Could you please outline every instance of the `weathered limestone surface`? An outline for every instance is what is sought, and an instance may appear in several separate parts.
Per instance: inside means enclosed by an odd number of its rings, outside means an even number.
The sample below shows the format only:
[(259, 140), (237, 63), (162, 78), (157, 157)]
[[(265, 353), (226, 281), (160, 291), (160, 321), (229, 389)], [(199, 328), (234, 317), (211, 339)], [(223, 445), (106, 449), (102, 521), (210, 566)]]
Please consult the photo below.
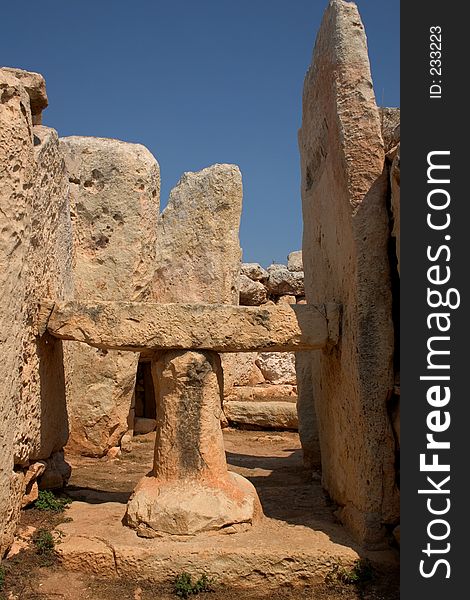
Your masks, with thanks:
[[(346, 569), (353, 569), (355, 563), (360, 557), (343, 528), (330, 519), (325, 526), (318, 526), (318, 519), (312, 519), (311, 526), (300, 527), (275, 519), (268, 519), (235, 535), (216, 535), (194, 536), (183, 538), (163, 536), (151, 540), (137, 538), (133, 530), (122, 527), (123, 505), (115, 502), (98, 504), (74, 501), (66, 511), (71, 521), (58, 525), (61, 543), (56, 546), (63, 569), (112, 578), (116, 578), (116, 564), (121, 578), (134, 581), (137, 573), (142, 580), (166, 586), (183, 572), (200, 574), (208, 571), (209, 564), (211, 577), (215, 577), (219, 587), (244, 588), (244, 596), (257, 598), (262, 587), (264, 595), (279, 596), (279, 589), (317, 584), (331, 573), (331, 564), (340, 564)], [(384, 570), (397, 563), (387, 553), (389, 562), (380, 567)], [(227, 528), (226, 532), (233, 532), (233, 528)]]
[(39, 487), (41, 489), (49, 489), (60, 488), (64, 486), (64, 483), (68, 481), (71, 475), (71, 467), (64, 459), (64, 453), (63, 450), (54, 453), (45, 461), (46, 465), (46, 469), (40, 480)]
[(257, 263), (241, 263), (241, 274), (245, 276), (254, 281), (266, 282), (269, 276), (268, 272), (260, 265)]
[(119, 445), (122, 437), (128, 428), (127, 416), (130, 410), (134, 391), (138, 359), (138, 354), (116, 351), (103, 351), (76, 343), (68, 345), (68, 354), (71, 366), (67, 373), (68, 385), (68, 406), (70, 425), (70, 438), (66, 448), (73, 453), (89, 456), (103, 456), (111, 448)]
[(310, 353), (306, 352), (299, 352), (295, 354), (295, 361), (297, 380), (297, 388), (298, 392), (297, 401), (297, 408), (299, 431), (299, 436), (301, 441), (304, 465), (311, 470), (321, 467), (321, 458), (318, 425), (316, 414), (314, 399), (314, 393), (312, 381), (312, 357)]
[(396, 523), (398, 516), (398, 497), (395, 481), (395, 451), (393, 434), (387, 411), (387, 402), (393, 387), (393, 352), (394, 348), (389, 267), (387, 254), (388, 224), (386, 201), (387, 182), (384, 173), (384, 151), (379, 113), (375, 101), (370, 72), (365, 33), (356, 6), (341, 0), (331, 0), (324, 16), (317, 38), (312, 64), (306, 76), (304, 87), (302, 126), (299, 135), (301, 158), (304, 229), (303, 254), (307, 302), (334, 301), (343, 305), (341, 344), (328, 352), (312, 354), (313, 391), (320, 432), (323, 482), (330, 495), (341, 506), (340, 517), (362, 543), (380, 543), (384, 535), (384, 525)]
[(298, 429), (298, 420), (296, 407), (295, 403), (280, 401), (266, 401), (260, 402), (230, 401), (224, 403), (224, 411), (229, 423), (233, 423), (250, 427), (254, 426), (266, 429)]
[(381, 130), (386, 153), (398, 144), (400, 137), (399, 131), (400, 119), (400, 107), (381, 107), (379, 111), (381, 122)]
[(275, 385), (265, 384), (253, 386), (246, 385), (233, 387), (226, 396), (226, 401), (255, 402), (286, 402), (295, 403), (297, 400), (297, 386), (285, 384), (283, 385)]
[(40, 297), (46, 295), (62, 299), (70, 298), (72, 290), (71, 270), (70, 220), (68, 214), (68, 186), (56, 131), (33, 125), (31, 102), (36, 113), (47, 104), (43, 79), (40, 75), (9, 69), (0, 69), (0, 225), (2, 232), (0, 239), (0, 375), (1, 386), (0, 453), (0, 556), (10, 544), (24, 494), (34, 496), (37, 490), (36, 478), (42, 475), (42, 471), (31, 468), (31, 464), (48, 457), (61, 449), (67, 438), (64, 380), (62, 362), (62, 343), (47, 335), (39, 339), (35, 322)]
[(303, 272), (302, 250), (298, 250), (300, 251), (295, 251), (290, 253), (287, 258), (288, 259), (287, 266), (289, 271), (298, 272)]
[(265, 380), (258, 366), (256, 365), (257, 353), (227, 353), (221, 354), (221, 358), (224, 378), (224, 396), (229, 395), (235, 387), (254, 386), (258, 384), (264, 383)]
[(136, 352), (171, 349), (214, 350), (218, 352), (234, 352), (273, 351), (284, 352), (302, 350), (321, 349), (331, 342), (337, 325), (334, 319), (329, 319), (327, 310), (324, 306), (304, 305), (272, 305), (264, 307), (241, 307), (226, 305), (133, 303), (127, 302), (73, 302), (51, 305), (46, 303), (42, 305), (41, 327), (59, 339), (83, 342), (101, 350), (112, 350), (121, 349)]
[(240, 285), (240, 304), (246, 306), (258, 306), (265, 303), (267, 300), (267, 291), (265, 286), (259, 281), (254, 281), (241, 273), (239, 281)]
[(288, 295), (292, 295), (296, 296), (304, 294), (304, 274), (301, 272), (291, 271), (284, 265), (275, 264), (268, 267), (269, 277), (267, 284), (267, 289), (269, 293), (275, 296)]
[(256, 363), (264, 376), (265, 380), (273, 384), (287, 384), (296, 385), (295, 356), (293, 353), (279, 353), (269, 352), (267, 353), (260, 353), (256, 361)]
[(32, 324), (27, 329), (23, 345), (23, 383), (20, 403), (17, 410), (17, 424), (15, 442), (15, 462), (24, 464), (29, 460), (44, 459), (63, 448), (68, 438), (64, 360), (62, 343), (50, 336), (39, 338), (33, 325), (38, 319), (38, 300), (46, 295), (61, 300), (71, 299), (73, 295), (72, 264), (73, 253), (69, 198), (69, 185), (57, 134), (53, 129), (40, 126), (34, 126), (34, 153), (37, 172), (33, 188), (33, 201), (31, 209), (31, 235), (27, 258), (28, 271), (26, 303), (28, 307), (28, 322)]
[(242, 177), (237, 165), (217, 164), (200, 171), (184, 173), (176, 187), (171, 191), (168, 205), (159, 217), (153, 293), (154, 300), (158, 302), (217, 303), (238, 304), (240, 262), (239, 227), (242, 204)]
[(25, 89), (29, 97), (29, 102), (33, 125), (41, 125), (42, 112), (48, 105), (48, 100), (45, 81), (42, 75), (37, 73), (31, 72), (16, 68), (2, 67), (0, 70), (1, 74), (8, 75), (15, 77)]
[(0, 422), (0, 557), (12, 542), (21, 503), (24, 479), (23, 472), (14, 471), (14, 443), (16, 420), (16, 409), (19, 403), (21, 381), (20, 374), (25, 309), (23, 300), (26, 292), (26, 261), (29, 233), (29, 208), (34, 177), (33, 165), (32, 122), (28, 94), (24, 88), (13, 76), (0, 72), (0, 190), (1, 204), (0, 221), (2, 233), (0, 241), (0, 404), (3, 413)]
[[(294, 305), (302, 301), (304, 293), (302, 255), (301, 251), (290, 252), (287, 258), (287, 266), (280, 264), (273, 264), (266, 270), (256, 263), (242, 263), (240, 279), (240, 305), (250, 306), (289, 305)], [(237, 384), (233, 387), (226, 386), (224, 394), (225, 399), (231, 401), (262, 401), (289, 402), (296, 401), (298, 393), (286, 394), (285, 385), (296, 386), (296, 379), (294, 354), (290, 353), (262, 353), (255, 357), (257, 369), (262, 378), (257, 389), (248, 384)], [(256, 415), (253, 411), (253, 407), (247, 407), (247, 415), (253, 415), (253, 421), (251, 425), (256, 426), (262, 415)], [(287, 412), (293, 407), (286, 407)]]
[(219, 356), (210, 352), (198, 352), (175, 351), (164, 353), (152, 362), (153, 374), (157, 389), (157, 434), (153, 473), (142, 479), (136, 488), (128, 504), (125, 520), (141, 536), (154, 537), (163, 533), (185, 535), (236, 525), (251, 524), (262, 514), (256, 491), (252, 484), (239, 475), (228, 472), (220, 423), (221, 413), (221, 392), (222, 372)]
[[(96, 138), (70, 137), (60, 139), (71, 184), (71, 205), (75, 251), (74, 274), (76, 287), (75, 298), (82, 300), (117, 300), (144, 301), (150, 297), (155, 257), (156, 227), (159, 208), (159, 167), (155, 159), (145, 147), (116, 140)], [(94, 456), (102, 456), (113, 446), (117, 445), (128, 427), (127, 418), (131, 405), (138, 359), (137, 355), (114, 351), (104, 352), (77, 344), (67, 344), (68, 366), (67, 372), (69, 417), (71, 433), (68, 448), (72, 451)]]
[(277, 298), (276, 301), (277, 304), (296, 304), (296, 297), (291, 295), (282, 295)]
[(69, 137), (60, 139), (71, 184), (71, 205), (76, 253), (74, 268), (77, 298), (110, 299), (125, 299), (131, 301), (141, 301), (150, 298), (156, 247), (156, 226), (159, 207), (160, 178), (158, 162), (144, 146), (111, 139), (80, 137)]

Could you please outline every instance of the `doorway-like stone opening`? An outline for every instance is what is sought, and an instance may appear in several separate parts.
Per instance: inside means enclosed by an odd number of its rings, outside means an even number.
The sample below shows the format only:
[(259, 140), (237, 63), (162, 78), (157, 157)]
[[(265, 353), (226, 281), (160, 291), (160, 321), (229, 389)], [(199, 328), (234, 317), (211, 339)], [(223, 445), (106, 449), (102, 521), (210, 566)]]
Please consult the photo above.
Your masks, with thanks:
[(150, 360), (141, 359), (138, 364), (136, 377), (135, 398), (134, 435), (145, 434), (155, 430), (156, 426), (156, 403), (155, 388), (151, 370), (151, 364)]

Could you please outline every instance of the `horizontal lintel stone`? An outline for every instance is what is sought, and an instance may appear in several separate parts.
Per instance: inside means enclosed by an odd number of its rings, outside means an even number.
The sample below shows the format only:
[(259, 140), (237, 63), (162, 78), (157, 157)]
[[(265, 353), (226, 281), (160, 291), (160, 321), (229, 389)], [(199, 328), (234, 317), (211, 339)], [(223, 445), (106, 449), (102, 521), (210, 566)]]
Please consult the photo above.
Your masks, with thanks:
[(137, 302), (81, 302), (75, 301), (59, 303), (44, 301), (41, 307), (38, 329), (40, 333), (47, 331), (58, 339), (79, 341), (100, 349), (141, 352), (168, 349), (207, 350), (222, 352), (306, 351), (324, 348), (336, 344), (339, 314), (336, 305), (273, 305), (262, 307), (244, 307), (232, 305), (182, 304), (160, 304)]

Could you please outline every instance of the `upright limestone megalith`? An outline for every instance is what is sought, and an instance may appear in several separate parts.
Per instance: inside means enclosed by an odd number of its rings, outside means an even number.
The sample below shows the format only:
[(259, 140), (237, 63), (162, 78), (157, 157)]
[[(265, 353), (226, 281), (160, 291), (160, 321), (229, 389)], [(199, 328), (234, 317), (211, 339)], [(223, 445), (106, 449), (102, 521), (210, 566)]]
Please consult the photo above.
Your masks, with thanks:
[(386, 202), (387, 189), (380, 121), (372, 84), (364, 29), (355, 4), (339, 0), (331, 0), (325, 12), (304, 86), (302, 126), (299, 135), (301, 159), (303, 218), (304, 222), (303, 249), (306, 294), (309, 303), (337, 302), (343, 305), (340, 342), (335, 348), (312, 354), (312, 383), (320, 436), (324, 486), (340, 508), (339, 516), (361, 542), (372, 545), (383, 541), (386, 525), (394, 526), (398, 517), (398, 496), (395, 478), (395, 444), (386, 405), (393, 391), (393, 359), (394, 343), (389, 260), (387, 253), (389, 226)]
[(177, 185), (171, 192), (168, 204), (159, 219), (153, 294), (157, 302), (211, 303), (238, 304), (241, 252), (239, 240), (239, 229), (242, 206), (242, 184), (241, 173), (236, 165), (216, 164), (197, 172), (184, 173)]
[[(144, 301), (150, 297), (154, 269), (160, 184), (158, 162), (144, 146), (111, 139), (70, 137), (61, 139), (71, 186), (71, 208), (75, 254), (74, 267), (75, 299), (82, 300)], [(72, 451), (93, 456), (102, 456), (113, 446), (117, 445), (128, 427), (127, 420), (134, 391), (138, 359), (138, 354), (114, 351), (101, 351), (73, 342), (66, 344), (69, 367), (67, 374), (69, 416), (71, 429), (69, 447)]]
[(0, 464), (0, 559), (11, 542), (24, 496), (34, 501), (38, 490), (37, 477), (43, 474), (57, 485), (62, 485), (68, 474), (61, 452), (68, 435), (66, 411), (62, 343), (48, 335), (40, 336), (37, 327), (37, 312), (41, 298), (53, 297), (59, 300), (70, 299), (73, 289), (71, 269), (72, 251), (67, 178), (56, 131), (33, 124), (39, 122), (42, 109), (47, 106), (45, 83), (41, 75), (20, 70), (0, 68), (0, 293)]
[[(155, 275), (153, 292), (155, 300), (159, 302), (208, 303), (239, 305), (239, 296), (241, 257), (242, 253), (239, 238), (239, 231), (243, 197), (242, 176), (238, 166), (229, 164), (216, 164), (197, 172), (185, 172), (171, 192), (168, 205), (159, 217)], [(225, 391), (235, 375), (237, 358), (234, 354), (222, 355), (222, 365), (224, 373)]]

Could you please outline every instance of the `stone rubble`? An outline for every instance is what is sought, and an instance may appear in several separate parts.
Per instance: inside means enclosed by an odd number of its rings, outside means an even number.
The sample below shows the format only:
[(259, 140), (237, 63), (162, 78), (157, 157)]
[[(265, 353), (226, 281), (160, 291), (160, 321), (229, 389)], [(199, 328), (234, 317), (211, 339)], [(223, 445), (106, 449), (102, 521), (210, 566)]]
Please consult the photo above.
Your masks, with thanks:
[[(246, 365), (247, 373), (256, 373), (257, 382), (253, 384), (249, 377), (237, 381), (234, 385), (225, 383), (224, 392), (224, 410), (229, 424), (238, 426), (259, 428), (261, 423), (267, 423), (266, 407), (259, 407), (258, 402), (290, 403), (297, 400), (297, 382), (294, 353), (282, 353), (268, 352), (254, 355), (248, 364), (241, 353), (239, 365)], [(274, 264), (265, 269), (257, 263), (242, 263), (240, 277), (240, 305), (251, 306), (266, 306), (272, 303), (279, 305), (294, 305), (304, 299), (302, 256), (302, 251), (294, 251), (287, 258), (287, 266)], [(296, 429), (298, 420), (290, 417), (287, 421), (284, 413), (291, 415), (292, 408), (291, 404), (284, 411), (274, 410), (270, 413), (272, 420), (269, 428), (285, 429), (288, 421), (289, 428)], [(225, 380), (231, 381), (230, 365), (223, 362)], [(250, 406), (233, 409), (243, 402), (250, 402)], [(273, 277), (278, 283), (276, 288), (272, 286)], [(295, 280), (295, 288), (291, 287)], [(231, 356), (230, 361), (236, 360)], [(255, 411), (260, 410), (259, 414)]]
[(249, 306), (259, 306), (267, 302), (268, 298), (267, 288), (259, 281), (254, 281), (242, 273), (239, 278), (240, 288), (240, 305)]
[(287, 267), (289, 271), (296, 272), (303, 272), (303, 268), (302, 251), (295, 251), (290, 253), (287, 258)]
[(260, 282), (265, 283), (269, 276), (268, 272), (262, 267), (257, 263), (241, 263), (241, 274), (256, 282)]

